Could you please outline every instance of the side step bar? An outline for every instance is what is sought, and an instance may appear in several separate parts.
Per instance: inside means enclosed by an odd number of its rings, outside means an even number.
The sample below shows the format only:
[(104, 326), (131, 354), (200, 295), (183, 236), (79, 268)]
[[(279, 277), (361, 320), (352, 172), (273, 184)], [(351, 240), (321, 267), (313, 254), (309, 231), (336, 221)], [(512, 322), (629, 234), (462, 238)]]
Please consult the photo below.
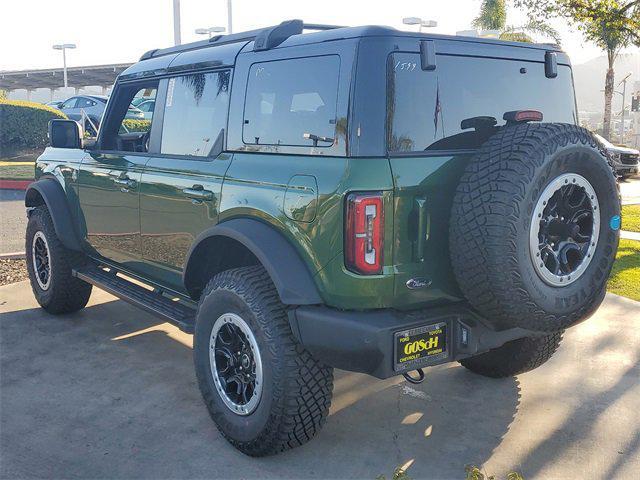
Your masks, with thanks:
[(184, 304), (170, 299), (155, 291), (151, 291), (123, 278), (117, 276), (115, 271), (107, 271), (94, 265), (72, 270), (74, 276), (150, 313), (155, 315), (176, 326), (181, 330), (187, 333), (193, 333), (195, 321), (195, 310)]

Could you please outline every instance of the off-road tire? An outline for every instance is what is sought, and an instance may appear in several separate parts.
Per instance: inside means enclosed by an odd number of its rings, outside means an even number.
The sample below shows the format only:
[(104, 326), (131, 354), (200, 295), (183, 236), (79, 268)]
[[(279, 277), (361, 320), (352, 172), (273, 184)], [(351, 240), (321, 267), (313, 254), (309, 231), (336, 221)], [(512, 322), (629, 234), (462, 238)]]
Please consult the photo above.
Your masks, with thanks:
[(461, 360), (461, 365), (473, 372), (486, 377), (501, 378), (515, 376), (532, 370), (540, 366), (550, 359), (558, 348), (562, 339), (563, 331), (549, 335), (523, 338), (512, 341), (500, 347), (476, 356)]
[[(194, 338), (194, 360), (197, 378), (204, 401), (213, 420), (224, 437), (235, 447), (247, 455), (256, 456), (271, 455), (303, 444), (311, 439), (322, 427), (327, 417), (331, 401), (333, 385), (333, 369), (318, 362), (293, 337), (285, 309), (267, 272), (260, 265), (229, 270), (216, 275), (210, 281), (203, 292), (199, 303)], [(248, 415), (238, 415), (225, 405), (214, 384), (209, 355), (211, 333), (215, 320), (225, 313), (236, 313), (247, 323), (257, 342), (262, 360), (264, 376), (262, 395), (256, 409)]]
[[(611, 167), (589, 131), (575, 125), (535, 123), (504, 127), (488, 140), (468, 163), (455, 193), (450, 222), (449, 241), (452, 266), (459, 286), (469, 303), (498, 329), (518, 327), (534, 331), (551, 333), (562, 330), (587, 318), (597, 309), (604, 297), (606, 282), (616, 255), (619, 233), (614, 225), (616, 216), (619, 224), (620, 206), (618, 188)], [(531, 218), (538, 201), (547, 185), (568, 172), (587, 178), (597, 194), (600, 210), (599, 238), (592, 259), (582, 274), (569, 285), (555, 286), (545, 283), (536, 271), (529, 248)]]
[[(72, 268), (80, 266), (86, 262), (85, 254), (68, 249), (58, 239), (50, 214), (46, 206), (38, 206), (30, 214), (26, 230), (25, 253), (27, 268), (33, 293), (38, 303), (43, 309), (52, 314), (62, 314), (75, 312), (85, 307), (91, 295), (92, 285), (72, 276)], [(32, 252), (32, 243), (37, 232), (43, 233), (49, 248), (50, 256), (50, 283), (45, 291), (36, 280)]]

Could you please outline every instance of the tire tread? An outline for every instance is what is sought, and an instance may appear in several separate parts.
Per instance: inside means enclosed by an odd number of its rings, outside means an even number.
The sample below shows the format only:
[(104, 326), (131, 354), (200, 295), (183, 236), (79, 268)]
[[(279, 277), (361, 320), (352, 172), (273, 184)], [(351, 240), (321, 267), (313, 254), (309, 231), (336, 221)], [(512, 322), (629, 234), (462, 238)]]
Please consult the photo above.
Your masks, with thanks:
[(535, 369), (550, 359), (560, 345), (564, 331), (560, 331), (550, 335), (524, 338), (512, 341), (498, 348), (480, 355), (461, 360), (461, 365), (473, 372), (487, 377), (498, 378), (503, 378), (521, 374)]

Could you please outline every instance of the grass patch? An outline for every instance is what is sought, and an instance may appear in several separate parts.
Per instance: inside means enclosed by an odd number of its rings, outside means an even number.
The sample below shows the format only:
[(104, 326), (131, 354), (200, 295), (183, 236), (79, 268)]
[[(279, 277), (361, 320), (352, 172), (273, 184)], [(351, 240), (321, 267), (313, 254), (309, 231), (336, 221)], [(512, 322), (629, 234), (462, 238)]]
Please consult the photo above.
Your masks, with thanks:
[(622, 230), (630, 231), (635, 232), (640, 232), (640, 205), (626, 205), (622, 207)]
[(621, 239), (619, 245), (618, 250), (609, 281), (607, 287), (608, 291), (640, 302), (640, 241)]
[(22, 165), (24, 164), (16, 165), (8, 165), (4, 164), (0, 166), (0, 179), (7, 180), (33, 180), (35, 171), (34, 170), (34, 164)]
[[(466, 475), (465, 480), (497, 480), (495, 476), (491, 475), (487, 475), (477, 466), (470, 465), (465, 468)], [(507, 480), (525, 480), (521, 474), (517, 472), (511, 472), (507, 474)]]

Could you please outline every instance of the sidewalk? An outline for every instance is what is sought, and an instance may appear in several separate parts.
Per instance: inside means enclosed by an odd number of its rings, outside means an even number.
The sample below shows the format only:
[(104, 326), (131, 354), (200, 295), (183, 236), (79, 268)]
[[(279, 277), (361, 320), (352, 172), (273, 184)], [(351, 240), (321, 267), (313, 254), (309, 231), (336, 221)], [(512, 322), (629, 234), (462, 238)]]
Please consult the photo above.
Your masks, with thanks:
[(623, 239), (635, 240), (640, 241), (640, 232), (636, 232), (626, 231), (622, 230), (621, 232), (620, 230), (620, 238)]

